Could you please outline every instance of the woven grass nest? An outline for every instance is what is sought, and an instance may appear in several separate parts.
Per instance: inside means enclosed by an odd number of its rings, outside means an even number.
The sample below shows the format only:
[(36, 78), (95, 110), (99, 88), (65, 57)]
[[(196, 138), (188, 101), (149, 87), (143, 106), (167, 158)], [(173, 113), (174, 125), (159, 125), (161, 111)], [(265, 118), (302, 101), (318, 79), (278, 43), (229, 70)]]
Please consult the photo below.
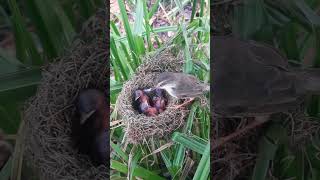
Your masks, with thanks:
[[(152, 56), (147, 56), (137, 70), (136, 74), (132, 76), (132, 78), (124, 84), (122, 90), (117, 98), (116, 108), (120, 115), (124, 123), (126, 135), (126, 142), (134, 144), (140, 143), (152, 137), (155, 138), (162, 138), (170, 134), (184, 124), (184, 120), (189, 110), (176, 110), (168, 108), (163, 112), (156, 116), (152, 117), (141, 114), (134, 108), (133, 101), (133, 95), (135, 90), (140, 89), (153, 87), (155, 86), (154, 81), (157, 75), (162, 72), (182, 72), (183, 64), (184, 60), (181, 51), (176, 51), (177, 47), (170, 46)], [(167, 107), (179, 104), (179, 101), (167, 95)]]
[[(105, 41), (101, 32), (99, 36), (94, 37), (91, 39), (85, 36), (85, 39), (90, 39), (90, 41), (76, 40), (67, 54), (60, 58), (55, 62), (48, 65), (42, 70), (42, 79), (35, 96), (30, 99), (26, 104), (23, 116), (25, 123), (25, 156), (26, 160), (33, 168), (40, 180), (56, 180), (65, 179), (80, 180), (109, 179), (109, 168), (103, 165), (98, 167), (93, 166), (88, 156), (79, 154), (72, 146), (71, 133), (71, 120), (74, 114), (75, 110), (74, 102), (80, 90), (86, 88), (96, 88), (102, 90), (107, 95), (109, 74), (108, 63), (108, 52)], [(103, 28), (103, 23), (99, 25)]]
[[(300, 147), (306, 146), (312, 142), (312, 136), (317, 135), (319, 131), (320, 124), (318, 120), (313, 119), (305, 114), (305, 104), (302, 105), (293, 110), (288, 112), (290, 115), (282, 113), (273, 114), (270, 119), (272, 119), (273, 123), (269, 122), (252, 130), (251, 130), (235, 139), (226, 143), (219, 148), (212, 150), (210, 163), (212, 174), (212, 179), (251, 179), (256, 163), (256, 161), (260, 151), (259, 146), (262, 140), (262, 137), (266, 135), (272, 129), (281, 127), (281, 131), (285, 126), (289, 127), (286, 133), (290, 140), (289, 144), (293, 151), (297, 150)], [(211, 123), (211, 128), (212, 132), (210, 140), (212, 145), (219, 139), (247, 126), (254, 119), (250, 118), (245, 118), (241, 119), (237, 118), (219, 118), (213, 117)], [(266, 179), (274, 179), (273, 172), (275, 169), (271, 168), (268, 171)]]

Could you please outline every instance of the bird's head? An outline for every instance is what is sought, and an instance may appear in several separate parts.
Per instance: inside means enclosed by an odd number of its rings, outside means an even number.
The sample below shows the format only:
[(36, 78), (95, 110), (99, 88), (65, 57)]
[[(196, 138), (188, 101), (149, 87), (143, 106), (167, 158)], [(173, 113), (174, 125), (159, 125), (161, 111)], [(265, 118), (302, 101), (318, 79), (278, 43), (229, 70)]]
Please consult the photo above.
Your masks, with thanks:
[(104, 111), (108, 110), (104, 108), (106, 108), (105, 97), (103, 93), (97, 90), (93, 89), (88, 89), (81, 92), (80, 93), (78, 97), (78, 100), (76, 104), (80, 117), (80, 123), (81, 125), (85, 123), (90, 117), (98, 111)]
[(155, 94), (159, 97), (163, 97), (163, 90), (159, 88), (155, 88)]
[(139, 99), (143, 94), (143, 91), (141, 90), (136, 90), (134, 94), (134, 97), (135, 101)]

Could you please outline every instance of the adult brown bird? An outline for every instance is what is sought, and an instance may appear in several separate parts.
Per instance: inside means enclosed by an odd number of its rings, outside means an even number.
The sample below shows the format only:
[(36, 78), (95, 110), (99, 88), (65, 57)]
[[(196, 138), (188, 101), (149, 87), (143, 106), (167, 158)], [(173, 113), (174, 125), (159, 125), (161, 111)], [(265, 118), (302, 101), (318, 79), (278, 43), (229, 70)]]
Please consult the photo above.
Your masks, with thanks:
[(242, 133), (257, 126), (267, 121), (269, 116), (274, 113), (285, 112), (299, 105), (306, 95), (310, 93), (320, 93), (320, 71), (317, 69), (302, 69), (289, 67), (287, 59), (278, 51), (274, 48), (268, 45), (251, 41), (242, 41), (238, 39), (230, 37), (213, 37), (213, 52), (214, 54), (212, 74), (213, 94), (213, 109), (216, 115), (224, 117), (256, 117), (256, 121), (241, 131), (238, 132), (224, 138), (220, 141), (216, 143), (215, 147), (238, 136)]
[(72, 123), (72, 135), (74, 142), (75, 146), (78, 148), (80, 153), (84, 154), (89, 155), (93, 163), (96, 165), (106, 164), (109, 163), (109, 135), (108, 131), (109, 125), (108, 116), (109, 110), (107, 100), (104, 94), (100, 91), (96, 89), (85, 89), (80, 92), (77, 99), (76, 104), (76, 113)]
[(155, 80), (156, 84), (155, 88), (150, 88), (149, 91), (156, 89), (161, 89), (165, 90), (168, 94), (175, 98), (180, 99), (189, 99), (185, 102), (173, 108), (179, 108), (192, 101), (196, 97), (197, 97), (201, 95), (205, 92), (210, 90), (210, 86), (207, 84), (200, 81), (199, 79), (192, 75), (183, 73), (167, 72), (163, 72), (158, 75)]

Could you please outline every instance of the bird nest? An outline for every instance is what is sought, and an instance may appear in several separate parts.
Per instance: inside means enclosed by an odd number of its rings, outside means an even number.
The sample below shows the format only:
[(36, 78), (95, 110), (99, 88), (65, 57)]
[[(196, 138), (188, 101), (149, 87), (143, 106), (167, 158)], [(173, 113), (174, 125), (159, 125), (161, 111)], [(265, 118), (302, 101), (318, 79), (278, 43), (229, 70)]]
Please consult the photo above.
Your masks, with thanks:
[(188, 110), (180, 109), (176, 110), (169, 107), (179, 104), (179, 101), (167, 95), (167, 109), (156, 116), (147, 116), (138, 112), (133, 104), (133, 94), (136, 89), (150, 88), (155, 86), (155, 77), (162, 72), (182, 72), (183, 64), (184, 60), (181, 51), (174, 51), (175, 47), (168, 47), (163, 50), (158, 52), (152, 56), (147, 56), (144, 60), (143, 64), (138, 68), (136, 74), (132, 76), (132, 78), (124, 84), (121, 92), (118, 97), (116, 105), (117, 110), (120, 114), (125, 126), (126, 138), (127, 142), (135, 144), (139, 143), (151, 137), (160, 138), (171, 134), (175, 130), (182, 126)]
[[(74, 102), (80, 90), (86, 88), (96, 88), (101, 90), (108, 96), (109, 71), (108, 64), (108, 51), (104, 37), (101, 32), (99, 37), (94, 37), (89, 41), (85, 41), (78, 39), (74, 42), (70, 50), (62, 57), (57, 61), (46, 66), (42, 72), (42, 79), (35, 95), (26, 104), (23, 116), (25, 123), (25, 141), (26, 158), (37, 174), (40, 179), (48, 180), (53, 179), (75, 179), (79, 180), (96, 179), (108, 179), (109, 175), (108, 165), (104, 166), (95, 167), (87, 156), (79, 154), (77, 150), (72, 146), (71, 133), (71, 120), (74, 114), (75, 110)], [(104, 27), (102, 23), (100, 27)]]

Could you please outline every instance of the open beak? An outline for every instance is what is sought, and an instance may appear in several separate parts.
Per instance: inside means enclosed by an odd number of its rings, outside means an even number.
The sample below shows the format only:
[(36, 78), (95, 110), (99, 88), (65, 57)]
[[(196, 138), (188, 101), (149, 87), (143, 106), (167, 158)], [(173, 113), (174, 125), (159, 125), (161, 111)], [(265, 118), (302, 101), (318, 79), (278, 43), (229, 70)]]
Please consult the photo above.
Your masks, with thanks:
[(87, 120), (88, 119), (89, 119), (96, 110), (93, 110), (88, 113), (81, 113), (80, 116), (80, 124), (83, 125)]

